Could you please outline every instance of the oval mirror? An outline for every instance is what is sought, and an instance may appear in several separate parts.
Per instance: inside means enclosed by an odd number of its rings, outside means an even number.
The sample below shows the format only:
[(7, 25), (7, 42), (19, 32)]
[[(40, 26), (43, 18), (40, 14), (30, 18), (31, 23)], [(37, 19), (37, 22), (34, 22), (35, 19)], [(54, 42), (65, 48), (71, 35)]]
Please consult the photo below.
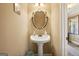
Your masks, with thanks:
[(37, 12), (33, 12), (32, 21), (33, 24), (35, 28), (40, 29), (42, 29), (47, 25), (48, 21), (48, 17), (46, 16), (47, 12), (39, 11), (35, 11)]

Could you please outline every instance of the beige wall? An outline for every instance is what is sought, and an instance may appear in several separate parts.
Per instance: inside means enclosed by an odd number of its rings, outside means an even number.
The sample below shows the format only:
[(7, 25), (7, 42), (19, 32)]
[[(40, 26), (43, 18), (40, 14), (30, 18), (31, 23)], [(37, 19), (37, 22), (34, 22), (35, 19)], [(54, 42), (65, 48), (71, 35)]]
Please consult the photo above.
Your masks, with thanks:
[(55, 52), (56, 55), (60, 55), (60, 43), (61, 45), (60, 40), (60, 4), (52, 4), (51, 7), (51, 11), (52, 9), (51, 14), (51, 30), (52, 42), (52, 47), (54, 48)]
[(8, 53), (8, 55), (24, 55), (25, 51), (29, 50), (28, 49), (28, 34), (27, 36), (28, 32), (28, 26), (27, 11), (27, 4), (20, 4), (21, 8), (21, 15), (16, 14), (13, 10), (13, 4), (0, 4), (0, 53)]

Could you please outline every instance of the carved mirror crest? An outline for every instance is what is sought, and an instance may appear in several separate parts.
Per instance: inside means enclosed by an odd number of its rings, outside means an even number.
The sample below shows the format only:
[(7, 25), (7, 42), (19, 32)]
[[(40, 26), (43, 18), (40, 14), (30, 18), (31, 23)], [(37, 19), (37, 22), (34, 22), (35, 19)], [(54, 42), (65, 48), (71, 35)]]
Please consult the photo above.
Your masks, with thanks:
[(40, 30), (41, 29), (45, 28), (48, 22), (47, 12), (39, 11), (35, 11), (37, 12), (33, 12), (32, 21), (33, 24), (35, 28)]

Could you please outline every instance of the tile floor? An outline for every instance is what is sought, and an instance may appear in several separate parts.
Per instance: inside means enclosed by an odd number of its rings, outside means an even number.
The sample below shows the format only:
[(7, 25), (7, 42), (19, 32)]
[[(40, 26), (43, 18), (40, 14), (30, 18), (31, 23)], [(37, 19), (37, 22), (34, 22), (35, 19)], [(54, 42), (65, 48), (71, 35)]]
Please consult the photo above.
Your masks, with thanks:
[(79, 46), (72, 43), (69, 43), (68, 46), (68, 56), (79, 56)]

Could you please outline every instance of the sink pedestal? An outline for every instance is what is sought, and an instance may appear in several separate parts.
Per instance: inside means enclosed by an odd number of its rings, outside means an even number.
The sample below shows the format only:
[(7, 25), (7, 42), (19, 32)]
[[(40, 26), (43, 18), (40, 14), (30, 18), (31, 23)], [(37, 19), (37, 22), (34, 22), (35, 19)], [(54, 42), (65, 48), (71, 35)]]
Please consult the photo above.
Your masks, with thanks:
[(43, 56), (43, 44), (39, 43), (38, 44), (38, 56)]
[(37, 43), (38, 47), (38, 56), (43, 56), (43, 47), (44, 43), (46, 43), (50, 41), (50, 36), (46, 34), (41, 36), (35, 35), (31, 35), (31, 40), (35, 43)]

